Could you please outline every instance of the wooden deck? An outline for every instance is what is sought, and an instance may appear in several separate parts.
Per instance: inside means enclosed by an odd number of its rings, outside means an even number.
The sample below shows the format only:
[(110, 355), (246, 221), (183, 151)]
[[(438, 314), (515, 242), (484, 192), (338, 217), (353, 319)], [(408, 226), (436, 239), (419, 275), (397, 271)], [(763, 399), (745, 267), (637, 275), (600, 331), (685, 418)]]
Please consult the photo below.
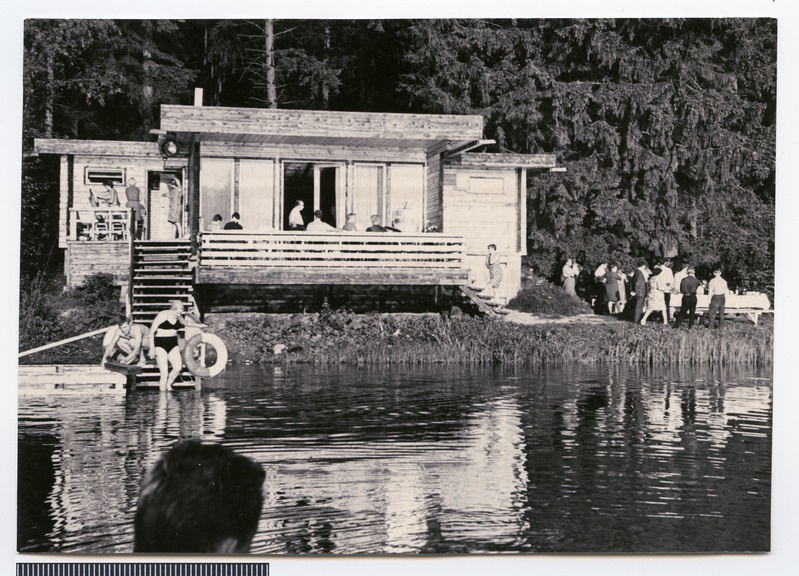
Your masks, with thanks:
[(331, 285), (405, 285), (454, 286), (468, 284), (469, 271), (464, 264), (464, 245), (462, 237), (438, 234), (368, 233), (333, 232), (321, 234), (288, 232), (246, 233), (236, 231), (202, 232), (195, 280), (198, 284)]

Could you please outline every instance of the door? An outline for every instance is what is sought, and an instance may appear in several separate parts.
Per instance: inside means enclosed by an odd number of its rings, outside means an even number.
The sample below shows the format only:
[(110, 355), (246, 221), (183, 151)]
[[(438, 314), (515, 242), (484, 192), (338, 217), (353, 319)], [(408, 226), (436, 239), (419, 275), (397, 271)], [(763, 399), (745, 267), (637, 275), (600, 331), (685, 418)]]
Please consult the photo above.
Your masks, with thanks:
[[(142, 238), (154, 240), (163, 240), (174, 239), (174, 228), (168, 220), (169, 208), (169, 192), (167, 183), (173, 176), (179, 179), (184, 190), (184, 208), (185, 206), (185, 185), (183, 185), (183, 176), (181, 172), (171, 172), (147, 171), (147, 195), (146, 199), (147, 211), (146, 222), (148, 227)], [(181, 213), (185, 230), (185, 208)]]

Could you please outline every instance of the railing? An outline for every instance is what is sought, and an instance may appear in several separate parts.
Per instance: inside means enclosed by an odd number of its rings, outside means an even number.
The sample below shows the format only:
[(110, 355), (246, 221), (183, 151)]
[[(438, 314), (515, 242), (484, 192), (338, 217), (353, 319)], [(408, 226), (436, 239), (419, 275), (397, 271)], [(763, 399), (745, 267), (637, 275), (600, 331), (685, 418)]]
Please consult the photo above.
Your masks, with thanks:
[(69, 208), (69, 234), (68, 239), (73, 240), (102, 241), (125, 241), (130, 238), (131, 208), (89, 208), (85, 209)]
[(459, 270), (464, 266), (464, 243), (462, 237), (437, 234), (408, 234), (392, 232), (378, 233), (334, 232), (320, 234), (294, 232), (244, 233), (240, 231), (201, 232), (198, 264), (202, 267), (244, 267), (261, 268), (298, 267), (367, 269), (365, 268), (392, 269), (425, 268)]

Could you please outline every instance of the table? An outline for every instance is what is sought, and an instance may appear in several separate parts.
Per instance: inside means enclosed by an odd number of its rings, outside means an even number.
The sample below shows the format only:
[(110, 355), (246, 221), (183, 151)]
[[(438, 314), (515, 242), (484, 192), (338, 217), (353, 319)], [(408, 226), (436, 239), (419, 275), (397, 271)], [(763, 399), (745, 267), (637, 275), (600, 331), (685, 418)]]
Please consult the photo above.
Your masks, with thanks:
[[(728, 294), (725, 299), (725, 314), (744, 314), (756, 325), (760, 314), (772, 312), (767, 295), (759, 292), (749, 292), (746, 294)], [(710, 296), (706, 294), (697, 294), (697, 313), (700, 314), (707, 312), (710, 302)], [(670, 306), (672, 309), (672, 318), (679, 309), (681, 304), (682, 295), (671, 294)]]

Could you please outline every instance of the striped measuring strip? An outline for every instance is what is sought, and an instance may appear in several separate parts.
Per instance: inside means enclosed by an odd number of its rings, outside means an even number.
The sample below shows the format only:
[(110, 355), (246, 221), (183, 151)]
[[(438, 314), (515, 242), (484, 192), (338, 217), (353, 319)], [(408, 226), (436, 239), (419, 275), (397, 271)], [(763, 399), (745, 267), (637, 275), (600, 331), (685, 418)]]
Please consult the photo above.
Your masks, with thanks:
[(18, 563), (16, 575), (21, 576), (269, 576), (269, 563), (154, 563)]

